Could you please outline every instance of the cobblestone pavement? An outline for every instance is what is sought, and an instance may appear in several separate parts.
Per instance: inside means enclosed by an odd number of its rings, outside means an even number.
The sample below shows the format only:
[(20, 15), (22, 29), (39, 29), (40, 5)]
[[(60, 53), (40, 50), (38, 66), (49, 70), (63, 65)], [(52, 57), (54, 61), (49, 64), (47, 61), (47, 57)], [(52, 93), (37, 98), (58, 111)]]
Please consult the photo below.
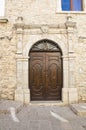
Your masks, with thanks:
[(13, 107), (10, 114), (0, 114), (0, 130), (86, 130), (86, 117), (80, 117), (76, 115), (71, 111), (69, 107), (50, 106), (31, 106), (27, 105), (29, 106), (24, 106), (19, 113), (15, 114), (15, 109), (14, 111)]

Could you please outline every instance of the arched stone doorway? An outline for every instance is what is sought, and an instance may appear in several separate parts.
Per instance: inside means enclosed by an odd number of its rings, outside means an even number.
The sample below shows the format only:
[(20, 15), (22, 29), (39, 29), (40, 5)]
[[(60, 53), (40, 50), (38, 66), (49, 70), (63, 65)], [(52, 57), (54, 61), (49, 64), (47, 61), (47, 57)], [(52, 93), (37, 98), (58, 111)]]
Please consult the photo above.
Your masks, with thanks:
[[(74, 46), (75, 44), (78, 40), (76, 36), (76, 30), (75, 32), (76, 27), (76, 23), (71, 21), (70, 17), (71, 16), (67, 17), (67, 22), (64, 24), (55, 24), (55, 26), (46, 24), (42, 26), (41, 24), (37, 25), (30, 26), (29, 24), (28, 26), (23, 22), (23, 18), (21, 17), (19, 17), (17, 23), (15, 24), (17, 37), (17, 46), (16, 65), (16, 82), (15, 99), (17, 101), (21, 101), (24, 103), (30, 103), (31, 99), (30, 98), (31, 92), (30, 94), (30, 90), (29, 81), (30, 83), (29, 76), (29, 62), (31, 57), (29, 55), (28, 57), (28, 52), (32, 51), (30, 49), (32, 45), (33, 47), (33, 43), (37, 43), (35, 42), (41, 40), (43, 41), (43, 39), (51, 39), (51, 40), (56, 42), (52, 44), (55, 45), (61, 50), (62, 50), (61, 56), (63, 64), (63, 85), (61, 94), (62, 99), (62, 103), (66, 104), (71, 103), (77, 102), (78, 100), (78, 90), (75, 83), (75, 74), (74, 70), (75, 64), (75, 57)], [(48, 40), (50, 42), (51, 44), (50, 40)], [(58, 45), (59, 43), (59, 47)], [(53, 68), (55, 68), (54, 66)]]
[(53, 41), (44, 39), (44, 40), (39, 41), (33, 45), (30, 51), (29, 70), (29, 80), (30, 98), (32, 100), (37, 100), (35, 101), (45, 100), (43, 101), (52, 100), (61, 100), (62, 98), (62, 94), (63, 76), (63, 71), (62, 58), (62, 52), (58, 44), (54, 43)]

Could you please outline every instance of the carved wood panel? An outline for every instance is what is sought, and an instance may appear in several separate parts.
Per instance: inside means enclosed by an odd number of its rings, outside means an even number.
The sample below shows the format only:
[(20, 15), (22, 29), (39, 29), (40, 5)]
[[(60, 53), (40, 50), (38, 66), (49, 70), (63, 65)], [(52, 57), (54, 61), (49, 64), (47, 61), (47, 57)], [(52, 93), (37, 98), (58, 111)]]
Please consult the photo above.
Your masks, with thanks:
[(62, 81), (62, 67), (61, 56), (60, 52), (31, 52), (30, 55), (30, 88), (31, 96), (31, 100), (60, 100), (61, 98)]

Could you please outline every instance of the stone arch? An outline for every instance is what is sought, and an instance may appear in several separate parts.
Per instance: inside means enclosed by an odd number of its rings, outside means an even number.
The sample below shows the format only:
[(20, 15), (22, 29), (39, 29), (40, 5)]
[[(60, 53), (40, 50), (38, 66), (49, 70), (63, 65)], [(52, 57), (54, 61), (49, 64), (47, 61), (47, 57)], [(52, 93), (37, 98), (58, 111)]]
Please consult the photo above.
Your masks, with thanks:
[(23, 56), (27, 56), (28, 58), (28, 54), (32, 46), (38, 41), (45, 40), (43, 39), (49, 40), (57, 44), (61, 50), (63, 55), (63, 56), (67, 56), (68, 54), (68, 48), (67, 50), (68, 46), (66, 45), (67, 44), (63, 42), (62, 39), (61, 39), (57, 37), (56, 38), (52, 37), (47, 37), (49, 38), (39, 38), (31, 40), (32, 41), (29, 40), (26, 44), (23, 50)]

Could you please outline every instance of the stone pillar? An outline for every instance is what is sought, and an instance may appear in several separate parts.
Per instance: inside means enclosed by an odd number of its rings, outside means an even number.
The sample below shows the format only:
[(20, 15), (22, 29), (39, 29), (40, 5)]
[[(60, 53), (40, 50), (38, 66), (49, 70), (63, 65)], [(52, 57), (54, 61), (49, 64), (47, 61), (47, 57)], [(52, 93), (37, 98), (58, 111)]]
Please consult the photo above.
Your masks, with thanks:
[(15, 91), (15, 100), (18, 101), (22, 101), (23, 103), (23, 91), (22, 86), (23, 88), (22, 79), (23, 81), (22, 76), (23, 75), (22, 68), (22, 59), (21, 61), (22, 57), (22, 46), (23, 42), (22, 44), (23, 40), (22, 42), (23, 30), (23, 21), (22, 17), (19, 17), (16, 22), (17, 22), (18, 25), (22, 25), (21, 26), (17, 26), (16, 28), (17, 34), (17, 61), (16, 59), (17, 63), (17, 89)]
[(86, 11), (86, 0), (82, 0), (83, 4), (83, 11)]
[(24, 57), (23, 60), (23, 84), (24, 98), (24, 103), (29, 103), (30, 101), (30, 95), (29, 82), (29, 62), (28, 64), (29, 60), (29, 57)]
[(57, 0), (57, 7), (56, 11), (61, 11), (62, 10), (61, 5), (61, 0)]
[(23, 55), (23, 26), (24, 28), (23, 18), (21, 17), (20, 16), (17, 20), (15, 25), (17, 34), (17, 61), (16, 59), (17, 63), (17, 87), (15, 91), (15, 99), (16, 101), (20, 101), (24, 103), (29, 103), (30, 99), (29, 95), (30, 97), (28, 86), (28, 78), (27, 80), (28, 74), (28, 57), (24, 58)]
[(69, 79), (67, 78), (69, 78), (68, 73), (68, 56), (64, 56), (62, 57), (63, 59), (63, 82), (62, 95), (62, 101), (66, 104), (68, 104), (68, 83)]
[(22, 71), (22, 63), (21, 58), (20, 60), (17, 56), (17, 89), (15, 91), (15, 100), (18, 101), (22, 101), (23, 103), (23, 91), (22, 86), (23, 88), (22, 79), (23, 81), (22, 74), (23, 74)]
[(76, 36), (75, 33), (77, 32), (73, 31), (76, 29), (76, 23), (71, 20), (73, 19), (69, 16), (68, 15), (66, 25), (67, 29), (68, 41), (68, 45), (69, 49), (68, 47), (69, 53), (69, 67), (68, 65), (69, 69), (69, 75), (68, 73), (69, 77), (69, 82), (68, 97), (69, 103), (79, 102), (78, 101), (78, 95), (77, 88), (75, 86), (75, 72), (74, 74), (75, 69), (74, 71), (75, 65), (75, 58), (74, 47), (74, 43), (75, 45), (77, 40), (78, 41)]

